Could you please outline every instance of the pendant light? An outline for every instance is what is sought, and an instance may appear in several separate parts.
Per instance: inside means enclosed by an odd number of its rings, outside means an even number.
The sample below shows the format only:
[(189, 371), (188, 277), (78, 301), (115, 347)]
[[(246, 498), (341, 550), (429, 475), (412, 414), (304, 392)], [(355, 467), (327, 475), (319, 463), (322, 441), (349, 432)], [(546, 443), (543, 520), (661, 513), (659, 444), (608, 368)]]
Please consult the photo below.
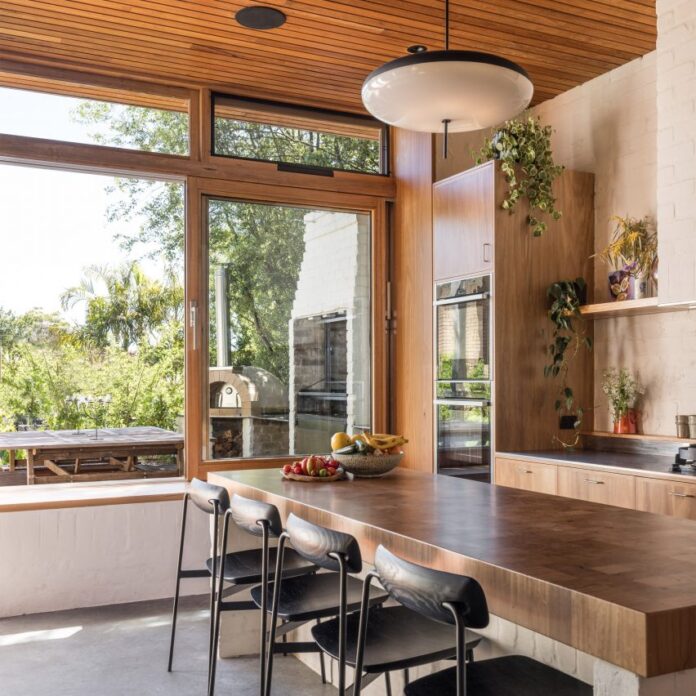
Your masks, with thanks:
[(390, 61), (370, 73), (363, 83), (362, 100), (367, 110), (382, 122), (408, 130), (444, 133), (444, 155), (447, 156), (447, 133), (477, 130), (496, 125), (516, 115), (529, 105), (534, 91), (533, 85), (525, 70), (514, 62), (496, 55), (473, 51), (449, 50), (449, 0), (445, 0), (445, 50), (428, 51), (423, 48), (409, 55)]

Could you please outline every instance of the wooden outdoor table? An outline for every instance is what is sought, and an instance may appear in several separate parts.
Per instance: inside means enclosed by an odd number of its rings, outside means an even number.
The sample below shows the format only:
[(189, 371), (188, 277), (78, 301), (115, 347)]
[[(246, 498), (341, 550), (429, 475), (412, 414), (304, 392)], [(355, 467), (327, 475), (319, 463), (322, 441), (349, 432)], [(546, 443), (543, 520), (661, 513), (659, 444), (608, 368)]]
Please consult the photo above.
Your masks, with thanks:
[[(376, 546), (381, 543), (396, 553), (427, 566), (478, 578), (486, 593), (492, 614), (520, 629), (514, 633), (519, 641), (522, 627), (539, 635), (529, 649), (558, 641), (545, 657), (551, 661), (566, 646), (598, 659), (594, 664), (595, 694), (617, 696), (684, 696), (696, 693), (696, 522), (442, 476), (398, 469), (381, 479), (359, 479), (312, 485), (284, 480), (277, 470), (249, 470), (210, 473), (208, 480), (233, 492), (277, 505), (284, 520), (292, 512), (310, 521), (356, 536), (366, 561), (372, 561)], [(500, 630), (491, 637), (495, 641), (511, 632)]]
[[(180, 473), (184, 440), (182, 434), (155, 427), (132, 427), (128, 428), (110, 428), (50, 431), (35, 431), (0, 433), (0, 450), (8, 450), (11, 471), (15, 467), (17, 450), (27, 450), (27, 483), (32, 484), (47, 477), (37, 477), (35, 471), (37, 466), (44, 466), (56, 475), (50, 478), (56, 482), (117, 478), (135, 478), (142, 475), (134, 469), (139, 456), (174, 455)], [(115, 474), (81, 472), (81, 465), (86, 460), (106, 461), (121, 470)], [(74, 472), (68, 473), (58, 462), (71, 462)]]

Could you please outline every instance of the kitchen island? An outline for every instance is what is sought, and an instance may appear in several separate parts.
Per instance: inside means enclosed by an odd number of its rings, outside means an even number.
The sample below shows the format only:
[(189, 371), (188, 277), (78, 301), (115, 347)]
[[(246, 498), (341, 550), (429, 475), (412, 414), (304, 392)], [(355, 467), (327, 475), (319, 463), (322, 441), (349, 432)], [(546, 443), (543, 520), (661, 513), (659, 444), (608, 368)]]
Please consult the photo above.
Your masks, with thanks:
[[(276, 470), (254, 470), (214, 473), (208, 480), (245, 496), (270, 502), (278, 506), (284, 519), (291, 512), (314, 522), (355, 535), (368, 563), (380, 542), (399, 555), (432, 567), (475, 577), (485, 590), (494, 617), (547, 641), (548, 661), (553, 663), (559, 649), (566, 646), (594, 659), (591, 678), (597, 694), (620, 696), (696, 694), (696, 526), (693, 522), (536, 493), (399, 469), (381, 479), (345, 481), (311, 485), (283, 480)], [(501, 640), (500, 649), (511, 647)]]

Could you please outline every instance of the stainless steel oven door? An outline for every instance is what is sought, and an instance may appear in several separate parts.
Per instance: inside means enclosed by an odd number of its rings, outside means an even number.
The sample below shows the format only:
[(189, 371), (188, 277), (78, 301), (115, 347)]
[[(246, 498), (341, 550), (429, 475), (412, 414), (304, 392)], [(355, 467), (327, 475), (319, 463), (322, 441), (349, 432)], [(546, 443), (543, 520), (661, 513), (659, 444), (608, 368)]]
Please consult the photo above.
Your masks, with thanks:
[(490, 400), (479, 400), (436, 399), (435, 403), (437, 428), (437, 469), (438, 473), (464, 477), (476, 480), (490, 482), (491, 444), (491, 430), (490, 423), (491, 413)]

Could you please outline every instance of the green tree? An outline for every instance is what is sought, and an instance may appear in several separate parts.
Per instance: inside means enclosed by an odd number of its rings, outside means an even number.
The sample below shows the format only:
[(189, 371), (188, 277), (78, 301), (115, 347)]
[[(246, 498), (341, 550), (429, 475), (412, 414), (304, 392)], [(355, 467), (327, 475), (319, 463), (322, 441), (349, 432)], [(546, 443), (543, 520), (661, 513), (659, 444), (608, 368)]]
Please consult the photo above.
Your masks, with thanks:
[(86, 316), (84, 325), (76, 333), (76, 337), (81, 344), (105, 349), (110, 343), (115, 343), (125, 351), (154, 340), (162, 326), (172, 322), (181, 322), (183, 311), (183, 288), (174, 275), (170, 274), (164, 282), (147, 278), (139, 263), (131, 262), (116, 268), (91, 266), (87, 269), (80, 284), (66, 290), (61, 297), (62, 309), (69, 309), (82, 302), (86, 303)]

